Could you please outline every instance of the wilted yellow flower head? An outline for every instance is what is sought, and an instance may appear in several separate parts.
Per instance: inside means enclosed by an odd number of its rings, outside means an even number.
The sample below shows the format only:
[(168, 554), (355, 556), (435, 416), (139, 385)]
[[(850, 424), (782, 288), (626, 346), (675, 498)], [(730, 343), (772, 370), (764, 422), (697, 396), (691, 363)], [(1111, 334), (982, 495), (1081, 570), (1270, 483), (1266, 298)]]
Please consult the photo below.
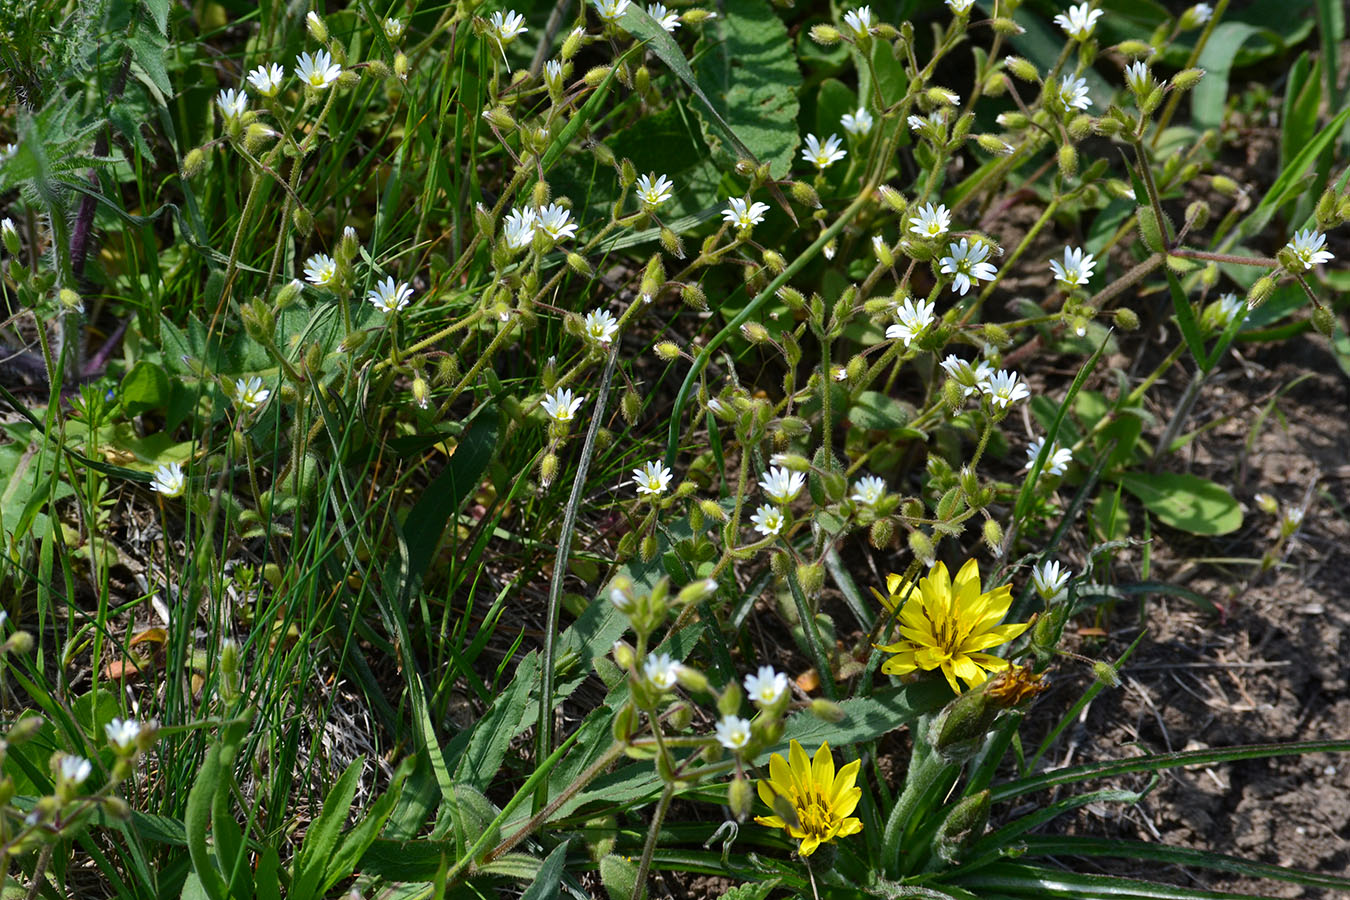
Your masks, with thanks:
[(986, 681), (986, 671), (999, 671), (1008, 667), (1008, 661), (985, 651), (1008, 642), (1021, 634), (1029, 627), (1029, 623), (1000, 625), (1011, 604), (1011, 586), (1005, 584), (982, 594), (977, 561), (971, 559), (961, 568), (953, 583), (944, 564), (939, 561), (915, 587), (894, 573), (887, 577), (888, 596), (872, 591), (892, 613), (903, 602), (898, 614), (901, 639), (893, 644), (879, 645), (879, 649), (895, 654), (881, 667), (886, 674), (905, 675), (918, 670), (941, 670), (953, 691), (959, 694), (963, 689), (957, 679), (972, 688)]
[(813, 760), (809, 759), (801, 745), (794, 739), (790, 744), (789, 763), (779, 754), (772, 754), (769, 763), (770, 779), (757, 782), (758, 797), (774, 810), (776, 797), (788, 802), (796, 815), (797, 822), (788, 822), (778, 815), (755, 817), (756, 823), (786, 830), (790, 837), (800, 841), (798, 852), (803, 857), (811, 855), (820, 844), (860, 832), (863, 826), (861, 820), (851, 816), (861, 798), (861, 788), (855, 784), (861, 763), (856, 760), (845, 765), (837, 774), (828, 743), (822, 743)]

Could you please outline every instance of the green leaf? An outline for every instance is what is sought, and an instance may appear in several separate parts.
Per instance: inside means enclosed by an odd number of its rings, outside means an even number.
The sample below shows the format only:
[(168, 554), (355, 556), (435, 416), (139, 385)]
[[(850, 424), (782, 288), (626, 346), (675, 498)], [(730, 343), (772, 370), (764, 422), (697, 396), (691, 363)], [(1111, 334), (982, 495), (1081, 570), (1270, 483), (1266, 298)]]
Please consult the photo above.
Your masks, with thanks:
[(568, 841), (563, 841), (548, 856), (543, 863), (530, 886), (521, 896), (521, 900), (556, 900), (560, 893)]
[(1121, 478), (1121, 485), (1137, 498), (1166, 525), (1196, 534), (1217, 535), (1230, 533), (1241, 526), (1243, 517), (1239, 504), (1229, 491), (1212, 481), (1191, 474), (1126, 472)]
[(851, 422), (863, 428), (875, 430), (891, 430), (905, 427), (913, 418), (913, 409), (906, 404), (888, 395), (873, 391), (864, 391), (849, 411), (848, 416)]
[(1110, 876), (1079, 874), (1074, 872), (1005, 862), (1000, 862), (981, 869), (972, 875), (958, 879), (961, 885), (981, 891), (994, 893), (999, 896), (1014, 896), (1068, 898), (1075, 900), (1261, 900), (1252, 895), (1214, 892), (1135, 879)]
[(226, 883), (217, 866), (213, 852), (206, 846), (212, 803), (217, 787), (227, 776), (221, 761), (222, 744), (217, 743), (211, 747), (188, 795), (184, 824), (193, 871), (184, 887), (184, 896), (188, 896), (188, 890), (195, 878), (201, 894), (212, 900), (227, 900), (228, 892)]
[[(630, 900), (634, 895), (637, 876), (637, 866), (630, 858), (613, 854), (609, 854), (601, 859), (598, 866), (602, 884), (611, 900)], [(645, 887), (638, 896), (646, 897)]]
[(346, 820), (352, 804), (365, 757), (356, 757), (331, 788), (318, 817), (310, 824), (301, 847), (295, 858), (292, 885), (288, 896), (296, 900), (308, 900), (319, 892), (323, 879), (327, 872), (329, 859), (337, 843), (340, 831)]
[(163, 368), (141, 359), (123, 378), (120, 386), (121, 398), (125, 413), (130, 416), (140, 415), (145, 412), (166, 407), (170, 396), (170, 387), (168, 378)]
[(773, 178), (787, 177), (798, 142), (796, 119), (799, 107), (797, 95), (802, 81), (786, 28), (766, 0), (727, 0), (718, 18), (704, 24), (700, 47), (712, 45), (698, 60), (698, 83), (715, 113), (713, 126), (719, 118), (738, 139), (728, 148), (722, 138), (723, 129), (704, 126), (704, 135), (718, 164), (729, 170), (746, 151), (769, 165)]
[(138, 27), (126, 39), (126, 46), (131, 52), (133, 61), (137, 64), (157, 90), (166, 98), (172, 97), (173, 93), (164, 60), (167, 47), (167, 39), (163, 35)]
[(806, 709), (788, 717), (783, 735), (777, 745), (764, 751), (759, 758), (766, 760), (771, 752), (786, 752), (791, 740), (796, 740), (809, 750), (813, 750), (827, 740), (834, 747), (871, 741), (902, 726), (917, 721), (921, 715), (937, 710), (951, 698), (950, 688), (939, 678), (932, 678), (899, 687), (876, 690), (871, 696), (843, 700), (839, 703), (845, 717), (837, 722), (827, 722)]
[(1205, 351), (1203, 339), (1191, 305), (1178, 279), (1169, 269), (1166, 273), (1177, 322), (1187, 346), (1202, 372), (1207, 372), (1210, 367), (1210, 362)]
[(1263, 30), (1243, 22), (1225, 21), (1216, 26), (1199, 58), (1197, 65), (1207, 73), (1192, 90), (1191, 110), (1195, 121), (1202, 128), (1217, 128), (1221, 123), (1228, 91), (1229, 74), (1238, 51), (1250, 38), (1262, 34)]
[(348, 877), (354, 872), (369, 847), (375, 842), (399, 800), (408, 775), (412, 772), (414, 759), (410, 757), (404, 760), (395, 772), (389, 788), (370, 806), (363, 819), (344, 836), (341, 843), (331, 856), (321, 889), (321, 894), (325, 894), (338, 882)]
[(724, 891), (720, 896), (720, 900), (765, 900), (780, 882), (780, 878), (772, 878), (765, 881), (743, 883)]
[(167, 25), (170, 6), (170, 0), (143, 0), (144, 7), (149, 12), (161, 34), (167, 35)]
[(1306, 50), (1295, 62), (1289, 73), (1281, 113), (1281, 131), (1280, 164), (1282, 170), (1295, 157), (1300, 149), (1315, 135), (1322, 96), (1322, 87), (1320, 79), (1321, 63), (1312, 63)]

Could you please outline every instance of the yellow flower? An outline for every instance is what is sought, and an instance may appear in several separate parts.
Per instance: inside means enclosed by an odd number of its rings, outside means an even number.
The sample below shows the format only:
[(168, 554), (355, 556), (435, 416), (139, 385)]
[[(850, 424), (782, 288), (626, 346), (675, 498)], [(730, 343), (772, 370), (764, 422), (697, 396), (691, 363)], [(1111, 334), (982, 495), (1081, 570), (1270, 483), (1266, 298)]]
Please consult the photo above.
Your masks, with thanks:
[(757, 782), (759, 797), (773, 810), (775, 797), (782, 797), (794, 810), (797, 821), (791, 824), (778, 815), (755, 817), (756, 823), (786, 830), (789, 836), (800, 841), (798, 852), (803, 857), (811, 855), (820, 844), (860, 832), (863, 826), (861, 820), (850, 815), (856, 808), (861, 796), (861, 788), (855, 785), (861, 762), (855, 760), (847, 764), (836, 774), (828, 743), (823, 743), (811, 761), (798, 741), (791, 740), (788, 763), (780, 754), (772, 754), (769, 763), (770, 779)]
[(1024, 632), (1030, 623), (1000, 625), (1011, 604), (1011, 587), (1006, 584), (982, 594), (977, 562), (973, 558), (963, 566), (953, 582), (944, 564), (939, 561), (915, 587), (894, 573), (886, 578), (889, 596), (883, 597), (874, 588), (874, 593), (892, 613), (903, 600), (899, 613), (901, 640), (887, 645), (879, 645), (879, 649), (895, 654), (881, 667), (886, 674), (905, 675), (917, 670), (941, 670), (954, 692), (961, 693), (960, 678), (969, 687), (976, 687), (987, 679), (986, 671), (998, 671), (1008, 667), (1008, 661), (985, 651), (1008, 642)]

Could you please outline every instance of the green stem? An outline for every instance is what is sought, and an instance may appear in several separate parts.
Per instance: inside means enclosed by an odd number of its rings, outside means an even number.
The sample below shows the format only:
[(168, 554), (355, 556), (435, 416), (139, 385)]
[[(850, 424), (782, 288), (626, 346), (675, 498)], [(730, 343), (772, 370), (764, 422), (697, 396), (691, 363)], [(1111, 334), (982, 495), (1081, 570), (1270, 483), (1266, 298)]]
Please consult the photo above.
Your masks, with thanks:
[(673, 797), (674, 786), (671, 782), (664, 790), (652, 819), (634, 882), (632, 900), (643, 900), (647, 878), (659, 835), (660, 829)]

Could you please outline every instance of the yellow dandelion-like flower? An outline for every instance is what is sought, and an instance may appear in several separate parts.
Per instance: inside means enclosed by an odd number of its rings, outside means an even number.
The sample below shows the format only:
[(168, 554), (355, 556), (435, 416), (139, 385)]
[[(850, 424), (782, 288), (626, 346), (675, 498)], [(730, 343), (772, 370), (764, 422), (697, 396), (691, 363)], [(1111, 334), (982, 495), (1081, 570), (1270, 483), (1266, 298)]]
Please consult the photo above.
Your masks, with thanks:
[(943, 562), (937, 563), (916, 587), (894, 573), (887, 578), (888, 597), (872, 589), (880, 601), (892, 612), (904, 601), (898, 612), (901, 640), (877, 648), (895, 654), (881, 667), (886, 674), (905, 675), (918, 670), (941, 670), (954, 692), (963, 692), (957, 678), (972, 688), (986, 681), (987, 672), (1005, 670), (1010, 662), (985, 651), (1009, 642), (1025, 631), (1031, 623), (999, 624), (1007, 614), (1012, 600), (1010, 584), (982, 593), (977, 561), (971, 559), (961, 569), (953, 582)]
[(851, 816), (861, 798), (861, 788), (855, 785), (861, 762), (854, 760), (836, 772), (828, 743), (822, 743), (812, 761), (797, 740), (790, 741), (789, 763), (779, 754), (772, 754), (769, 763), (770, 779), (758, 781), (757, 788), (760, 799), (773, 810), (776, 796), (790, 803), (798, 821), (790, 823), (778, 815), (755, 817), (757, 823), (786, 831), (790, 837), (800, 841), (798, 852), (803, 857), (811, 855), (820, 845), (862, 831), (862, 820)]

